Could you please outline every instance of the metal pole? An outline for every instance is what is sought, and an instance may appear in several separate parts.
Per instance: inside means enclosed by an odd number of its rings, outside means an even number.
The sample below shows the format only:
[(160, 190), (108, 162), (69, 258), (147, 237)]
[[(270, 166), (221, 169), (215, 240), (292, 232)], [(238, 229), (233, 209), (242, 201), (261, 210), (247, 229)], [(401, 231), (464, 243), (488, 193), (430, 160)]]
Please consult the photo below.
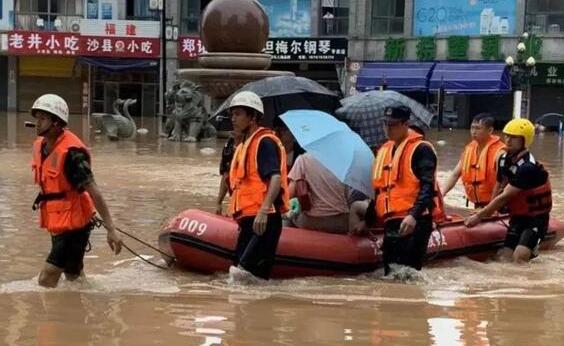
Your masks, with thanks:
[(159, 97), (159, 114), (157, 117), (157, 134), (159, 137), (162, 132), (162, 121), (166, 111), (166, 104), (165, 106), (166, 99), (165, 95), (166, 91), (167, 81), (166, 58), (166, 0), (162, 0), (161, 21), (161, 54), (159, 74), (159, 90), (160, 88)]
[(443, 120), (444, 106), (445, 91), (443, 86), (442, 85), (439, 89), (438, 94), (438, 112), (437, 127), (438, 131), (441, 131), (442, 129)]

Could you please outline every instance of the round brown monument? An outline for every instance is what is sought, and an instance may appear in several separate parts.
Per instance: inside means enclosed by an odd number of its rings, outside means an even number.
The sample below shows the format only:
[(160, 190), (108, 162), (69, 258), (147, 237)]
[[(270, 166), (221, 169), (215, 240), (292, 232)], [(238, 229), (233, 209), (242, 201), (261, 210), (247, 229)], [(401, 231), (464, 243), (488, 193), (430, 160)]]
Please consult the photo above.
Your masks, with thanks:
[(177, 73), (179, 78), (191, 80), (202, 86), (205, 92), (217, 101), (226, 98), (246, 83), (263, 78), (284, 75), (295, 75), (291, 72), (267, 70), (271, 63), (271, 55), (261, 53), (265, 46), (269, 32), (269, 22), (266, 13), (261, 5), (256, 0), (212, 0), (202, 13), (201, 36), (205, 47), (208, 52), (200, 55), (197, 60), (202, 68), (181, 69)]
[(214, 0), (205, 9), (202, 14), (201, 37), (208, 52), (227, 52), (250, 53), (261, 53), (265, 46), (269, 33), (269, 22), (265, 11), (261, 5), (255, 0)]

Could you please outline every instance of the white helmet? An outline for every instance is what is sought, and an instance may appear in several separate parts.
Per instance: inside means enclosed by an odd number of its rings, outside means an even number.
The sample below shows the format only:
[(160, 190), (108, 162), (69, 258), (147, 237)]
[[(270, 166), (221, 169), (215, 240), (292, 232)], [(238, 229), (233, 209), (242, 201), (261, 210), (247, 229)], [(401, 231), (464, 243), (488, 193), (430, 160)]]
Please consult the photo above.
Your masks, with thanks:
[(31, 113), (34, 117), (34, 111), (41, 110), (49, 113), (57, 117), (62, 120), (66, 124), (68, 124), (69, 113), (69, 109), (67, 104), (65, 100), (59, 96), (54, 94), (44, 94), (35, 100), (31, 109)]
[(259, 96), (255, 93), (250, 91), (243, 91), (236, 94), (232, 99), (230, 103), (229, 108), (240, 106), (248, 107), (253, 109), (257, 111), (262, 115), (264, 114), (264, 108), (263, 103)]

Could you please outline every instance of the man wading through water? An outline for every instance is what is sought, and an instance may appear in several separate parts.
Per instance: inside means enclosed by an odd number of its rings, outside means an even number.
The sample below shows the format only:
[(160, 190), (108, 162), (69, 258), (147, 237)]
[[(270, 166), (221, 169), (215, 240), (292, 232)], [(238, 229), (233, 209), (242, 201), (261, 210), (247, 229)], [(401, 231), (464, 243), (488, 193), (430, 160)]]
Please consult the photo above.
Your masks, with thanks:
[(40, 186), (41, 190), (33, 205), (34, 210), (39, 209), (40, 215), (40, 227), (47, 229), (51, 235), (52, 247), (38, 279), (40, 285), (46, 287), (56, 287), (62, 273), (71, 281), (83, 276), (83, 260), (93, 226), (92, 219), (97, 209), (101, 216), (107, 229), (107, 242), (116, 255), (121, 251), (122, 240), (115, 230), (107, 205), (94, 180), (90, 165), (91, 160), (90, 153), (80, 139), (69, 130), (65, 128), (68, 122), (69, 113), (68, 106), (64, 99), (54, 94), (45, 94), (36, 100), (31, 109), (31, 114), (36, 120), (36, 130), (38, 137), (33, 145), (33, 155), (32, 166), (35, 183)]
[(287, 176), (286, 154), (283, 145), (274, 132), (258, 125), (264, 113), (263, 104), (260, 98), (255, 93), (248, 91), (243, 91), (234, 96), (231, 102), (229, 110), (235, 132), (242, 133), (242, 142), (237, 146), (230, 169), (229, 182), (232, 192), (230, 207), (230, 214), (237, 222), (239, 226), (239, 236), (237, 240), (235, 266), (230, 267), (230, 274), (234, 277), (248, 278), (247, 272), (264, 279), (268, 279), (273, 265), (276, 251), (282, 228), (282, 214), (289, 210), (289, 194)]

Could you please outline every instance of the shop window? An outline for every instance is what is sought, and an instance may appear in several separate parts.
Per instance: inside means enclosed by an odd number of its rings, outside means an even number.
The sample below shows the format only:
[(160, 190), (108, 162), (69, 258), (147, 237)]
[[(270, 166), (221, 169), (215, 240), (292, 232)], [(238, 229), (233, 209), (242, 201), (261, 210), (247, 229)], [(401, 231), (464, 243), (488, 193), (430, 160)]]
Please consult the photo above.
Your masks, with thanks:
[(371, 31), (372, 35), (401, 34), (404, 32), (404, 20), (405, 0), (372, 0)]
[(160, 21), (160, 11), (150, 10), (149, 7), (150, 0), (126, 0), (126, 18), (129, 20), (147, 20)]
[(537, 34), (547, 33), (552, 34), (564, 34), (564, 1), (560, 0), (530, 0), (527, 2), (526, 15), (526, 29), (531, 32)]
[(82, 9), (82, 0), (21, 0), (15, 2), (15, 28), (19, 30), (48, 31), (69, 31), (73, 21), (76, 21), (83, 16)]
[(322, 0), (321, 5), (321, 35), (332, 36), (346, 36), (348, 33), (349, 9), (349, 0)]
[(191, 0), (191, 1), (181, 1), (180, 27), (181, 34), (199, 34), (201, 14), (202, 12), (211, 0), (206, 0), (196, 1)]

